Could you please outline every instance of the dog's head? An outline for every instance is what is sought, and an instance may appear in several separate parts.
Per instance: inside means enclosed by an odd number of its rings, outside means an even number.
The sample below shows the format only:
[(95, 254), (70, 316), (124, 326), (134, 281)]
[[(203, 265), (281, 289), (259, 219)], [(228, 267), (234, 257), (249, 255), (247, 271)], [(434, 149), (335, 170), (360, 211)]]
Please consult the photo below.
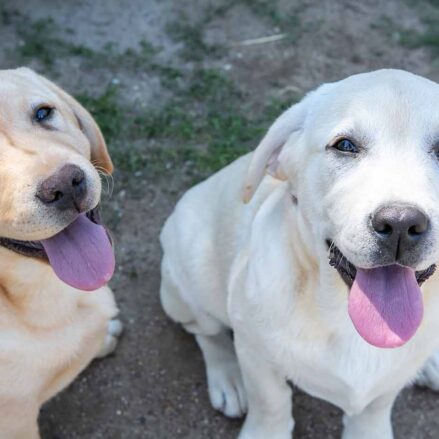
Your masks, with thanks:
[(395, 347), (403, 344), (414, 334), (422, 318), (422, 298), (419, 285), (431, 275), (439, 258), (439, 85), (424, 78), (399, 70), (383, 70), (357, 75), (335, 83), (323, 85), (277, 119), (253, 155), (245, 189), (245, 199), (249, 200), (256, 189), (267, 166), (276, 177), (288, 180), (290, 192), (298, 202), (298, 210), (312, 231), (314, 251), (324, 265), (329, 253), (329, 263), (334, 266), (349, 287), (349, 313), (358, 332), (370, 343), (382, 347)]
[(48, 80), (25, 68), (0, 71), (0, 245), (24, 255), (48, 259), (58, 276), (68, 283), (82, 289), (94, 289), (110, 277), (114, 266), (111, 245), (103, 228), (96, 224), (98, 220), (96, 210), (101, 194), (101, 183), (98, 171), (111, 173), (113, 168), (102, 134), (90, 114), (74, 99)]

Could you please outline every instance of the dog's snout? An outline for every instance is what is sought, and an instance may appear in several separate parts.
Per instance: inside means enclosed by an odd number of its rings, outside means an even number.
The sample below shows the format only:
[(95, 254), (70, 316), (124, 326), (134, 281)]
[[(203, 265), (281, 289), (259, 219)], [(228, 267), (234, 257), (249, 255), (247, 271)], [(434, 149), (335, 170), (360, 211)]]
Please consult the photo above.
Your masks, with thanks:
[(51, 205), (60, 210), (64, 210), (72, 208), (82, 212), (82, 206), (85, 199), (87, 191), (86, 178), (83, 170), (79, 167), (73, 164), (69, 164), (64, 166), (59, 170), (40, 184), (36, 194), (37, 198), (47, 205)]
[(427, 215), (419, 209), (410, 205), (397, 204), (380, 207), (374, 214), (371, 221), (374, 230), (384, 242), (397, 258), (407, 251), (412, 249), (425, 235), (429, 227), (429, 219)]

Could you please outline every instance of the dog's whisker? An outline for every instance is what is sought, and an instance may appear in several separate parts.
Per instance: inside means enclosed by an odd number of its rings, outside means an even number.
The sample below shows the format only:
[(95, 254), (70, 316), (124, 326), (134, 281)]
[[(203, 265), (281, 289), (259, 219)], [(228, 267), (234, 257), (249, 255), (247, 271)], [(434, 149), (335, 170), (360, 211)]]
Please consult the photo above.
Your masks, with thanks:
[(328, 249), (328, 254), (330, 255), (333, 250), (334, 246), (334, 242), (332, 240)]
[(103, 187), (103, 191), (107, 194), (109, 193), (109, 183), (106, 175), (102, 173), (98, 170), (98, 174), (102, 177), (102, 181), (105, 182), (105, 187)]
[(91, 163), (95, 168), (100, 176), (101, 176), (105, 179), (107, 186), (105, 193), (111, 197), (112, 197), (114, 189), (114, 179), (112, 175), (95, 160), (91, 160)]
[(107, 173), (102, 171), (100, 168), (96, 168), (98, 172), (99, 175), (105, 180), (106, 184), (106, 193), (110, 196), (108, 197), (112, 197), (114, 188), (114, 180), (113, 176)]

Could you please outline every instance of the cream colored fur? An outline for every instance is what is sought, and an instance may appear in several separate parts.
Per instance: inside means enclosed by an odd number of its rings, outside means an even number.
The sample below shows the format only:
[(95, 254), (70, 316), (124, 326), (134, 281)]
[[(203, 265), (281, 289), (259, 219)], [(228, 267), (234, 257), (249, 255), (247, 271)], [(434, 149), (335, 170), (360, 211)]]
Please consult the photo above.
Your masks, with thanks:
[[(0, 439), (35, 439), (39, 437), (37, 419), (41, 405), (65, 387), (96, 357), (110, 353), (114, 349), (122, 328), (119, 320), (113, 320), (118, 311), (111, 291), (107, 286), (88, 293), (73, 289), (59, 280), (46, 262), (19, 255), (0, 246)], [(0, 236), (21, 240), (38, 240), (52, 236), (67, 225), (34, 199), (37, 184), (68, 162), (83, 167), (89, 182), (89, 208), (93, 208), (100, 200), (101, 186), (99, 176), (91, 161), (111, 173), (112, 167), (101, 133), (90, 115), (72, 98), (53, 84), (28, 69), (0, 71), (0, 93), (2, 102), (0, 113)], [(40, 128), (31, 121), (35, 105), (47, 104), (55, 107), (56, 113), (51, 123), (54, 129)]]

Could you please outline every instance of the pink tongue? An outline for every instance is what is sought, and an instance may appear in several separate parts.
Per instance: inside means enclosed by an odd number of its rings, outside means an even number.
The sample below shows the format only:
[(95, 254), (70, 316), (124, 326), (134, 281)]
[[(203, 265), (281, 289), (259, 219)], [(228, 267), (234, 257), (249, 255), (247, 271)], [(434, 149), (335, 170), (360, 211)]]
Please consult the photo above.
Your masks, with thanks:
[(421, 292), (416, 279), (414, 270), (396, 265), (392, 265), (368, 270), (364, 269), (357, 269), (357, 273), (349, 295), (348, 311), (353, 323), (358, 332), (368, 343), (381, 348), (391, 348), (398, 347), (406, 343), (415, 333), (421, 322), (423, 314), (423, 305)]
[(112, 276), (115, 266), (114, 254), (111, 243), (104, 228), (88, 219), (85, 214), (81, 214), (73, 223), (53, 237), (41, 241), (46, 252), (51, 266), (60, 279), (74, 288), (89, 291), (95, 290), (107, 283)]

